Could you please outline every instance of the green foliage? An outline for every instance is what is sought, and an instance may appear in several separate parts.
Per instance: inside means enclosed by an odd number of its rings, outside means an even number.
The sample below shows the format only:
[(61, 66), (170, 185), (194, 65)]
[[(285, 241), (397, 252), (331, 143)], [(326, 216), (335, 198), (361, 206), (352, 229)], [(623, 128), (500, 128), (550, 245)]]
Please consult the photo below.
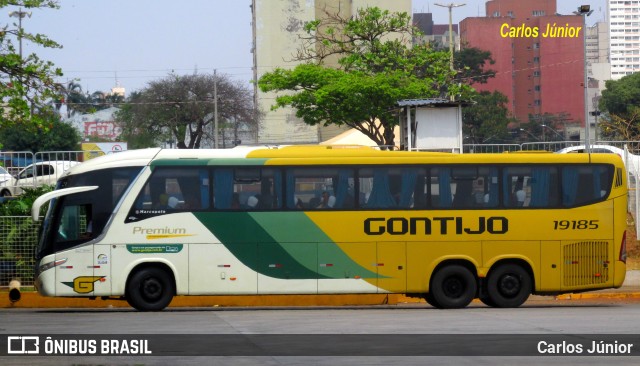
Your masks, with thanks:
[(35, 152), (42, 151), (70, 151), (77, 150), (81, 140), (81, 138), (77, 130), (69, 124), (61, 121), (57, 114), (49, 114), (39, 119), (44, 123), (38, 127), (28, 123), (16, 123), (0, 129), (0, 141), (6, 150)]
[(477, 83), (482, 84), (486, 83), (488, 79), (495, 76), (495, 70), (484, 68), (488, 64), (492, 65), (496, 62), (491, 57), (491, 52), (482, 50), (477, 48), (464, 48), (461, 50), (454, 53), (454, 63), (455, 67), (458, 72), (455, 79), (470, 85)]
[(606, 88), (602, 93), (602, 97), (599, 103), (600, 109), (619, 116), (624, 117), (628, 115), (633, 107), (640, 107), (640, 73), (635, 73), (616, 80), (609, 80), (605, 82)]
[(508, 98), (503, 94), (497, 91), (492, 92), (482, 91), (474, 95), (472, 99), (475, 103), (462, 109), (463, 132), (466, 137), (465, 143), (473, 143), (477, 144), (486, 143), (499, 143), (511, 141), (511, 136), (508, 130), (508, 124), (514, 120), (509, 117), (509, 113), (507, 108), (508, 102)]
[[(28, 246), (37, 243), (38, 229), (38, 225), (31, 220), (31, 207), (36, 198), (49, 191), (53, 190), (53, 186), (43, 186), (33, 189), (25, 188), (24, 193), (15, 199), (12, 199), (0, 204), (0, 232), (3, 233), (3, 237), (0, 241), (0, 260), (8, 260), (14, 262), (18, 273), (27, 273), (33, 268), (34, 262), (32, 254), (34, 250)], [(41, 208), (40, 215), (45, 215), (48, 205), (46, 204)]]
[[(297, 61), (306, 61), (291, 70), (278, 68), (262, 76), (257, 84), (263, 92), (287, 92), (276, 96), (275, 108), (290, 106), (296, 108), (296, 115), (310, 125), (345, 125), (360, 131), (380, 145), (394, 146), (393, 128), (399, 123), (397, 101), (404, 99), (458, 96), (468, 93), (471, 89), (465, 84), (452, 82), (456, 72), (450, 70), (448, 53), (423, 46), (412, 47), (411, 40), (420, 33), (411, 25), (411, 17), (405, 13), (394, 13), (376, 7), (360, 9), (354, 17), (341, 18), (339, 14), (327, 14), (324, 19), (307, 24), (308, 37), (303, 38), (303, 43), (296, 56)], [(336, 67), (332, 68), (322, 65), (333, 60)]]
[[(20, 56), (19, 41), (26, 42), (48, 48), (61, 48), (60, 45), (41, 34), (33, 34), (26, 32), (18, 26), (17, 17), (14, 23), (0, 27), (0, 78), (0, 98), (4, 104), (4, 113), (0, 114), (0, 129), (15, 123), (32, 124), (38, 126), (43, 125), (42, 115), (31, 113), (35, 110), (39, 110), (53, 99), (58, 99), (59, 86), (54, 81), (55, 77), (62, 76), (62, 71), (50, 62), (41, 60), (35, 53)], [(21, 8), (25, 11), (36, 8), (58, 8), (58, 2), (49, 0), (1, 0), (0, 9), (7, 12), (16, 11)], [(6, 18), (11, 21), (15, 18)]]
[(603, 136), (611, 139), (634, 140), (640, 139), (640, 73), (635, 73), (616, 80), (610, 80), (606, 81), (606, 89), (602, 93), (602, 97), (599, 103), (599, 108), (604, 112), (599, 118), (598, 124)]
[(598, 122), (598, 127), (600, 131), (600, 136), (605, 139), (628, 141), (635, 141), (640, 139), (640, 107), (636, 106), (629, 106), (623, 115), (611, 114), (604, 114), (599, 117)]
[[(40, 196), (53, 190), (55, 186), (49, 185), (45, 185), (35, 188), (23, 188), (24, 192), (16, 198), (8, 200), (0, 205), (0, 216), (31, 216), (31, 207), (34, 201)], [(44, 204), (41, 209), (41, 215), (45, 215), (48, 204)]]

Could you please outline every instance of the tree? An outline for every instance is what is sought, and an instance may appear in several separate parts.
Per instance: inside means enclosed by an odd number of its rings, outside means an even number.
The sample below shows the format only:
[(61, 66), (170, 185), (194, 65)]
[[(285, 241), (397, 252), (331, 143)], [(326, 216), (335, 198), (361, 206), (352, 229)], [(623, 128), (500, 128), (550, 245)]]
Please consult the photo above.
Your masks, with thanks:
[(618, 80), (609, 80), (605, 82), (606, 88), (603, 92), (599, 104), (599, 109), (605, 112), (599, 119), (598, 124), (603, 136), (610, 138), (628, 140), (636, 140), (640, 138), (640, 73), (636, 73), (626, 76)]
[[(411, 46), (412, 41), (420, 32), (412, 25), (410, 16), (406, 13), (393, 13), (375, 7), (360, 9), (354, 17), (346, 18), (327, 12), (324, 19), (308, 23), (305, 27), (307, 34), (302, 40), (302, 45), (295, 56), (296, 60), (305, 62), (290, 70), (277, 68), (261, 77), (257, 84), (263, 92), (287, 92), (277, 96), (273, 109), (288, 106), (296, 108), (296, 115), (309, 125), (346, 125), (361, 132), (380, 145), (394, 146), (393, 128), (399, 123), (397, 101), (407, 99), (458, 96), (471, 90), (467, 85), (452, 82), (455, 72), (449, 69), (449, 53), (434, 50), (428, 46)], [(323, 64), (337, 58), (337, 67), (328, 67)]]
[[(23, 56), (15, 49), (20, 40), (27, 40), (33, 44), (49, 48), (61, 48), (61, 46), (42, 34), (32, 34), (27, 32), (17, 24), (5, 25), (0, 27), (0, 98), (3, 102), (4, 111), (0, 115), (0, 129), (15, 123), (42, 125), (41, 115), (32, 113), (51, 101), (58, 98), (59, 86), (54, 82), (54, 78), (62, 75), (62, 71), (50, 62), (42, 60), (34, 53)], [(58, 8), (58, 2), (53, 0), (0, 0), (0, 10), (9, 6), (13, 9)]]
[(226, 75), (217, 75), (201, 74), (182, 76), (172, 74), (163, 79), (150, 82), (147, 87), (138, 93), (134, 93), (123, 106), (122, 110), (116, 113), (116, 120), (122, 123), (124, 137), (130, 143), (132, 138), (135, 145), (157, 146), (162, 141), (176, 141), (177, 148), (200, 148), (203, 138), (214, 139), (211, 133), (214, 122), (215, 105), (214, 90), (217, 84), (219, 126), (229, 125), (232, 121), (235, 129), (240, 125), (254, 130), (258, 123), (258, 117), (254, 110), (251, 90), (239, 82), (234, 82)]
[(464, 48), (454, 53), (454, 65), (458, 73), (455, 79), (470, 85), (477, 83), (482, 84), (486, 83), (489, 78), (495, 77), (495, 70), (484, 68), (487, 64), (492, 65), (496, 62), (491, 57), (491, 52), (475, 48)]
[(89, 112), (91, 108), (89, 96), (84, 93), (81, 85), (75, 81), (70, 81), (65, 88), (62, 89), (63, 97), (65, 100), (67, 107), (67, 117), (71, 117), (72, 114), (77, 113), (84, 114)]
[(512, 138), (508, 130), (508, 124), (514, 120), (509, 117), (509, 113), (507, 108), (508, 98), (503, 94), (497, 91), (491, 92), (485, 91), (480, 91), (472, 99), (475, 103), (462, 108), (463, 133), (467, 139), (464, 143), (471, 143), (478, 144), (490, 142), (495, 143), (507, 141)]
[(81, 140), (80, 134), (74, 127), (67, 123), (61, 121), (59, 115), (55, 113), (38, 114), (37, 118), (42, 121), (42, 125), (38, 126), (26, 123), (16, 123), (0, 129), (0, 141), (6, 149), (16, 151), (29, 151), (33, 152), (44, 151), (72, 151), (77, 150)]
[(629, 106), (623, 117), (616, 114), (604, 114), (598, 121), (598, 127), (601, 132), (601, 137), (613, 140), (634, 141), (640, 139), (640, 107), (636, 106)]

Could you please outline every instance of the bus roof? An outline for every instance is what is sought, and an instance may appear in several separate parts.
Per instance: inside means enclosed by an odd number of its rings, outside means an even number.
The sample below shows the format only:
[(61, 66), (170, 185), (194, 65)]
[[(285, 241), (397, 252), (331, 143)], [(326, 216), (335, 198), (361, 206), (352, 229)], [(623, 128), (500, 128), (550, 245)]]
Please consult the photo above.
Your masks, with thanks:
[(72, 175), (94, 170), (128, 166), (145, 166), (154, 162), (170, 164), (178, 160), (192, 160), (191, 165), (215, 165), (214, 158), (222, 164), (240, 159), (256, 159), (256, 165), (286, 165), (291, 164), (300, 165), (335, 164), (368, 164), (380, 162), (380, 159), (391, 159), (387, 163), (397, 164), (428, 163), (436, 164), (519, 163), (556, 163), (560, 162), (571, 163), (611, 163), (623, 165), (621, 158), (614, 154), (560, 154), (533, 152), (524, 152), (516, 154), (485, 153), (463, 154), (436, 152), (383, 151), (373, 148), (357, 146), (324, 146), (302, 145), (277, 147), (261, 146), (245, 146), (228, 149), (165, 149), (155, 148), (125, 151), (95, 158), (73, 167), (66, 172)]

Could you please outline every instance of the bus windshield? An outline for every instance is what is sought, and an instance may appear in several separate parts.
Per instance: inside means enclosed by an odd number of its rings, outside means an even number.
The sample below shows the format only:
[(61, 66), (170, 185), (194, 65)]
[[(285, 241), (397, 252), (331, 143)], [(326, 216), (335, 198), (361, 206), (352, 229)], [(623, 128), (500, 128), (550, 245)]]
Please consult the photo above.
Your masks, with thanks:
[(71, 175), (59, 180), (56, 189), (90, 186), (98, 186), (97, 190), (86, 191), (52, 199), (41, 229), (40, 240), (36, 252), (36, 259), (55, 252), (73, 247), (91, 241), (102, 233), (114, 209), (124, 193), (143, 168), (139, 166), (113, 169), (108, 169), (93, 171), (76, 175)]

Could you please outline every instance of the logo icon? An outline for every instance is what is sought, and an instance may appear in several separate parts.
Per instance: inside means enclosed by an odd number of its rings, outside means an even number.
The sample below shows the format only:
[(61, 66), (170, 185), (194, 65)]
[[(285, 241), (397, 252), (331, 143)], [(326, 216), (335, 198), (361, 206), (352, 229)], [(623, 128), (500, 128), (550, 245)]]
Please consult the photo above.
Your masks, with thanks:
[(39, 336), (9, 336), (7, 339), (7, 354), (39, 354)]
[(94, 283), (98, 281), (104, 281), (105, 276), (81, 276), (75, 278), (73, 282), (61, 282), (64, 284), (72, 288), (75, 292), (84, 294), (89, 293), (94, 291)]

